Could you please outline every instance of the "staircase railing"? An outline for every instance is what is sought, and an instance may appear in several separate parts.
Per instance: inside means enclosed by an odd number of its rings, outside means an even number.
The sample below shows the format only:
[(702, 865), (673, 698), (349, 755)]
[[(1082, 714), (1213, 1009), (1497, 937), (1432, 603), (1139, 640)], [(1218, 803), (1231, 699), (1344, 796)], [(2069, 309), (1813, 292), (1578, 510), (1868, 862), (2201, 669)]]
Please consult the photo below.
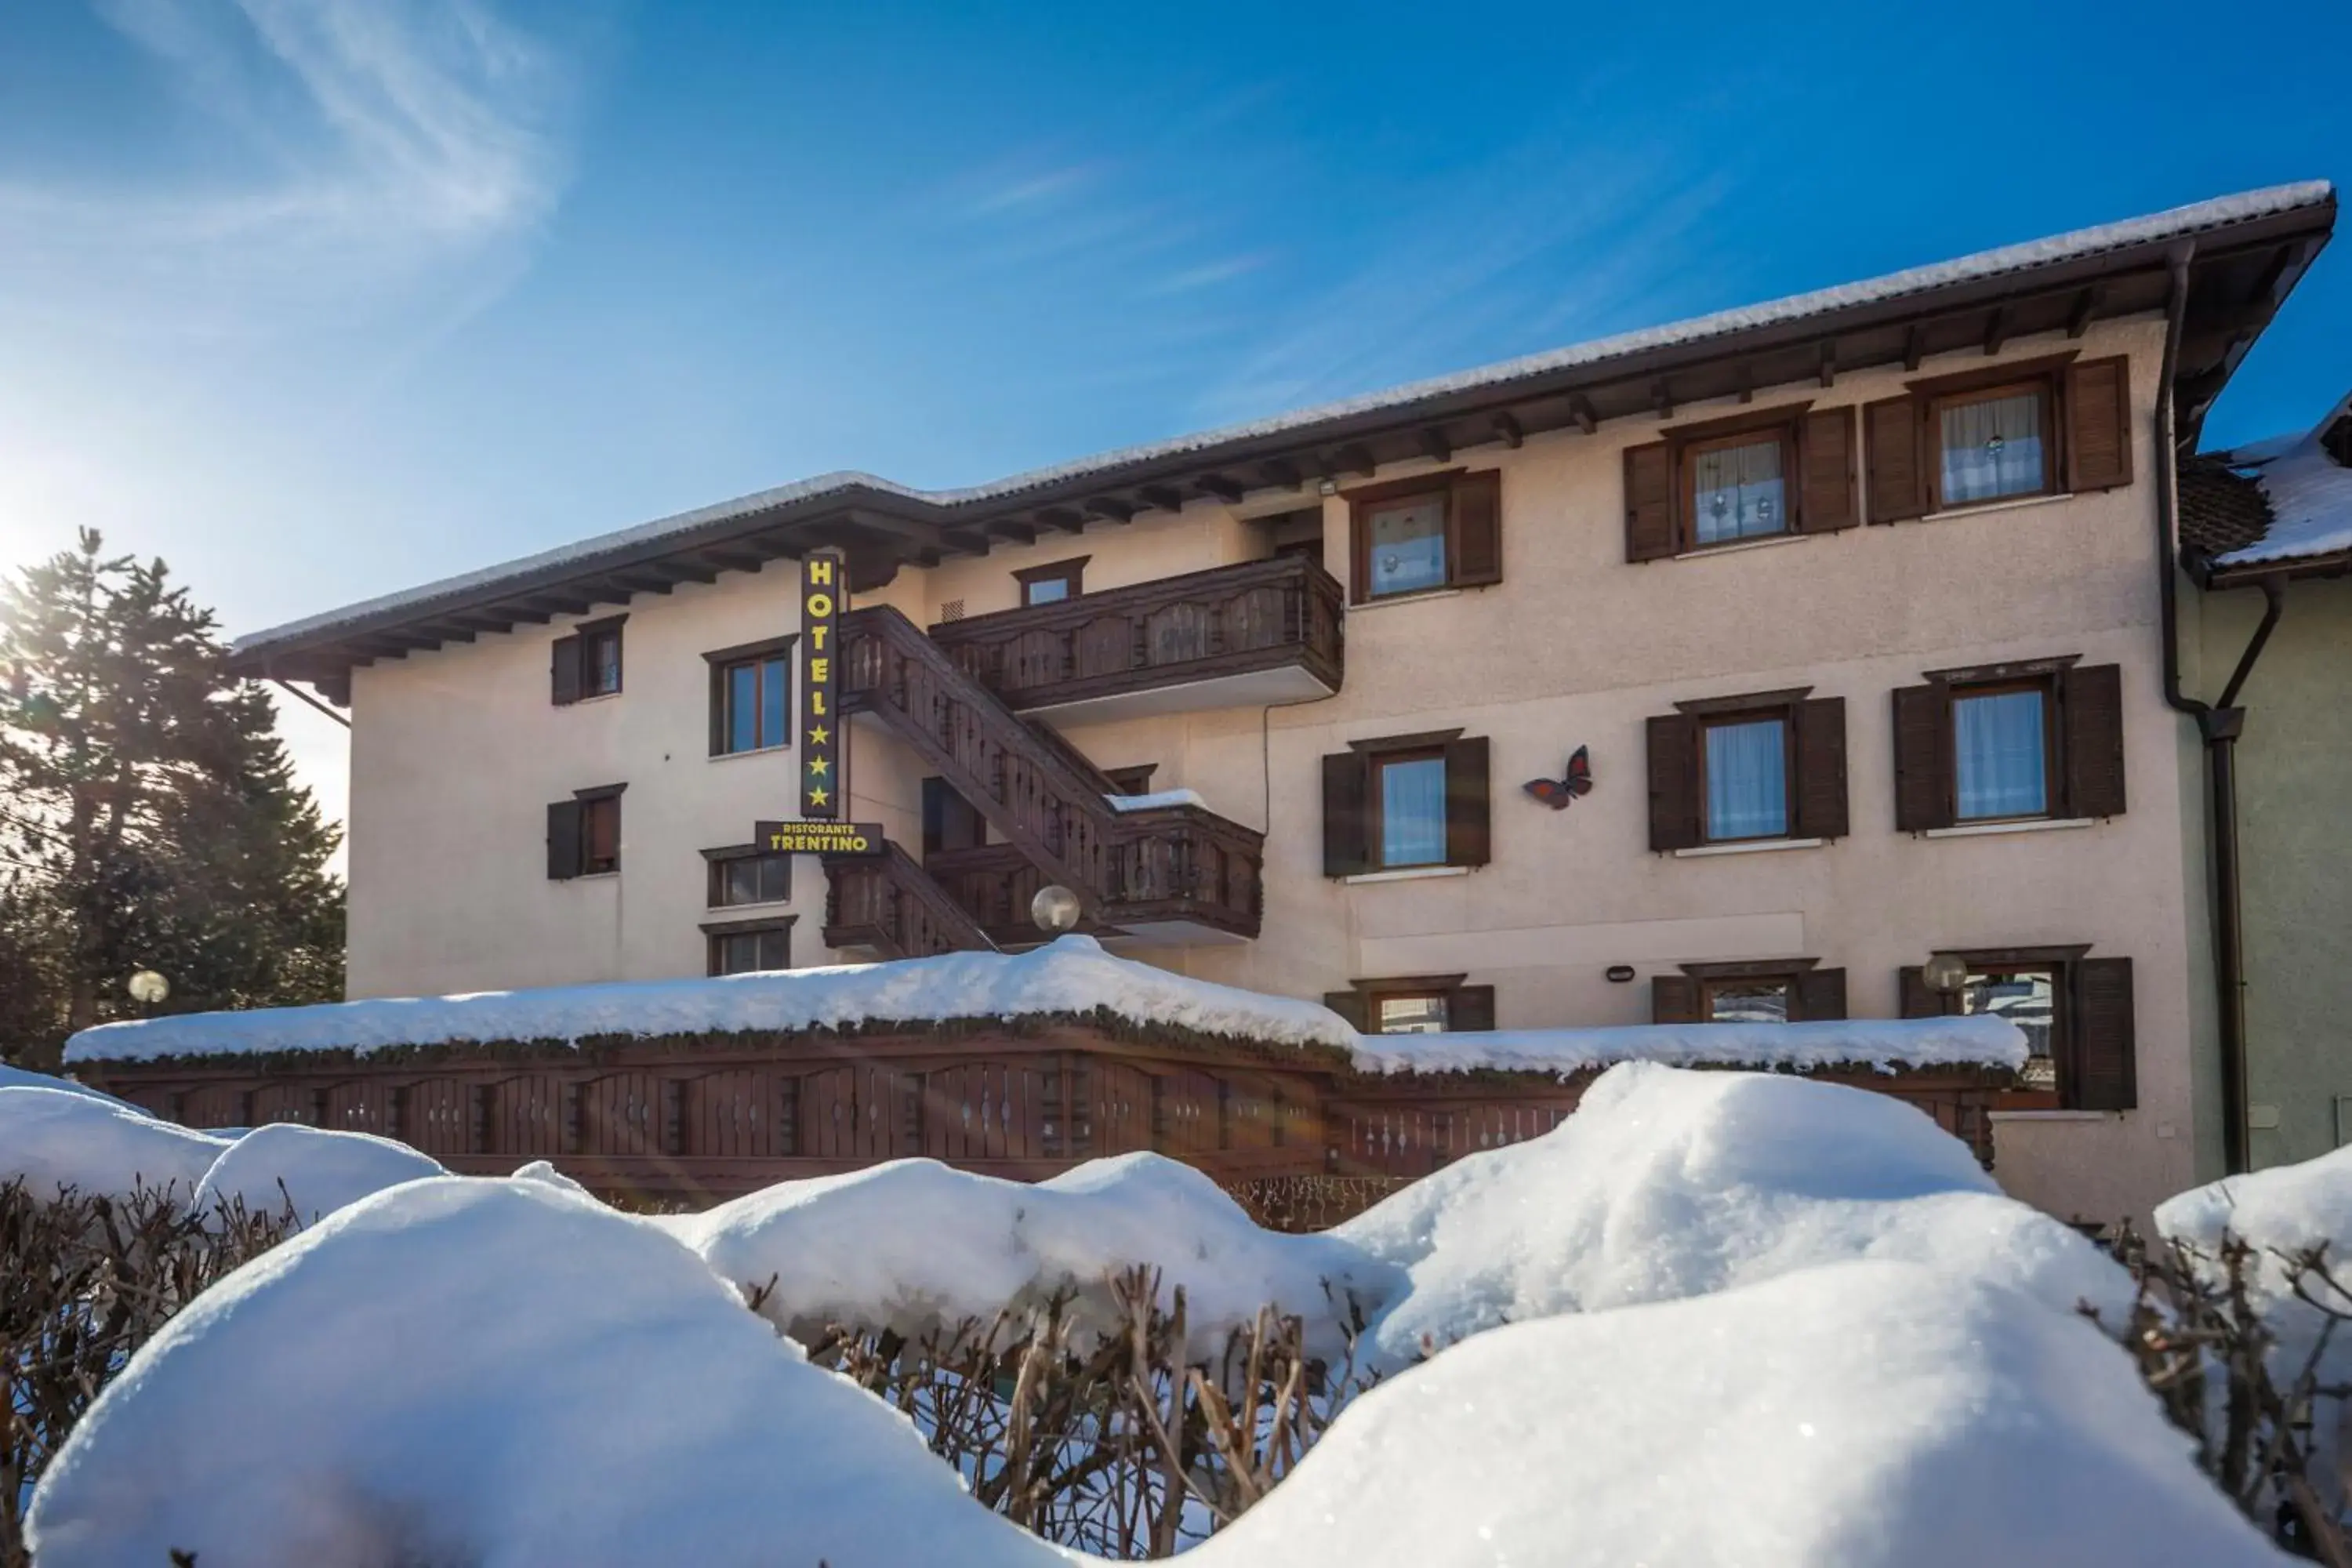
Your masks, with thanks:
[(972, 915), (894, 840), (884, 856), (827, 858), (828, 889), (824, 942), (832, 949), (866, 949), (884, 958), (920, 957), (958, 951), (986, 950), (997, 945)]

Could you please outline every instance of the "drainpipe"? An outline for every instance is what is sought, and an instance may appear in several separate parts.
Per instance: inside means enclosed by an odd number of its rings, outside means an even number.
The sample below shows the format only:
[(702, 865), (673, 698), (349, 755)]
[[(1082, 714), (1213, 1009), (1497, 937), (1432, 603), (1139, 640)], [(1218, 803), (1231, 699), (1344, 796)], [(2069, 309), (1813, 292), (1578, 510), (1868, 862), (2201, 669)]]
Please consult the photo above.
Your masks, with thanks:
[(2225, 1174), (2239, 1174), (2251, 1169), (2247, 1117), (2249, 1093), (2245, 1031), (2243, 954), (2234, 746), (2242, 731), (2245, 711), (2236, 702), (2284, 610), (2284, 591), (2279, 577), (2264, 577), (2265, 612), (2215, 706), (2183, 692), (2179, 669), (2177, 574), (2178, 496), (2173, 385), (2194, 241), (2175, 247), (2170, 254), (2167, 329), (2156, 416), (2158, 557), (2164, 697), (2173, 710), (2196, 719), (2206, 750), (2208, 767), (2208, 826), (2212, 844), (2210, 900), (2216, 981)]

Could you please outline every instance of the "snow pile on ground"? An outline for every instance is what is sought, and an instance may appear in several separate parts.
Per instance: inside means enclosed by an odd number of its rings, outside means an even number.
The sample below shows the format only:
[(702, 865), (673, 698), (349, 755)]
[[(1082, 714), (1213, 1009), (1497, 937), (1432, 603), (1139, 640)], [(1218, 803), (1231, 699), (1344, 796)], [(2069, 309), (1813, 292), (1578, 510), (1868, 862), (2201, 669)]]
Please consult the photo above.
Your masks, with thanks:
[(1336, 1357), (1346, 1349), (1339, 1331), (1351, 1294), (1369, 1310), (1398, 1293), (1399, 1272), (1328, 1237), (1264, 1231), (1213, 1179), (1193, 1168), (1150, 1152), (1098, 1160), (1035, 1185), (955, 1170), (929, 1160), (904, 1160), (846, 1174), (781, 1184), (702, 1214), (658, 1218), (726, 1279), (748, 1289), (770, 1286), (761, 1311), (801, 1338), (830, 1321), (895, 1330), (907, 1336), (1040, 1304), (1059, 1289), (1076, 1290), (1071, 1308), (1080, 1341), (1119, 1324), (1108, 1279), (1138, 1264), (1161, 1268), (1161, 1302), (1184, 1289), (1190, 1337), (1202, 1353), (1271, 1304), (1301, 1315), (1314, 1327), (1316, 1352)]
[(440, 1177), (377, 1194), (288, 1242), (210, 1290), (142, 1350), (72, 1435), (37, 1490), (28, 1531), (42, 1568), (161, 1563), (177, 1547), (208, 1563), (835, 1564), (836, 1568), (1045, 1567), (1066, 1559), (965, 1498), (955, 1473), (930, 1457), (908, 1421), (845, 1381), (811, 1367), (698, 1258), (655, 1226), (537, 1181)]
[(14, 1067), (0, 1062), (0, 1088), (40, 1088), (78, 1094), (113, 1104), (128, 1106), (127, 1102), (71, 1079)]
[(1354, 1054), (1359, 1068), (1385, 1074), (1458, 1072), (1481, 1069), (1546, 1073), (1565, 1077), (1622, 1062), (1644, 1061), (1679, 1067), (1765, 1065), (1801, 1069), (1865, 1064), (1882, 1070), (1943, 1066), (2020, 1068), (2029, 1055), (2023, 1033), (2006, 1018), (1988, 1015), (1901, 1020), (1865, 1019), (1815, 1023), (1669, 1025), (1359, 1037)]
[(1371, 1365), (1391, 1365), (1506, 1322), (1703, 1295), (1843, 1260), (1887, 1258), (1930, 1265), (1948, 1275), (2012, 1287), (2064, 1313), (2086, 1300), (2117, 1321), (2132, 1292), (2126, 1274), (2074, 1229), (2003, 1194), (1966, 1148), (1910, 1105), (1865, 1090), (1774, 1075), (1684, 1071), (1640, 1062), (1615, 1067), (1590, 1086), (1575, 1113), (1545, 1137), (1457, 1160), (1328, 1234), (1409, 1273), (1410, 1291), (1373, 1322)]
[(22, 1176), (33, 1194), (47, 1198), (68, 1187), (84, 1194), (126, 1194), (138, 1186), (159, 1189), (170, 1186), (184, 1200), (228, 1145), (227, 1141), (155, 1120), (130, 1106), (68, 1088), (0, 1086), (0, 1182)]
[(348, 1048), (362, 1054), (389, 1047), (488, 1040), (577, 1040), (595, 1037), (786, 1030), (1108, 1011), (1136, 1023), (1281, 1044), (1351, 1047), (1358, 1037), (1336, 1014), (1316, 1003), (1276, 997), (1196, 980), (1114, 957), (1090, 937), (1073, 934), (1024, 953), (965, 952), (887, 963), (668, 981), (605, 984), (425, 998), (381, 999), (300, 1007), (190, 1015), (104, 1025), (74, 1035), (66, 1049), (71, 1062)]
[[(534, 1181), (441, 1177), (378, 1193), (236, 1272), (146, 1346), (68, 1442), (35, 1497), (29, 1535), (43, 1568), (161, 1562), (175, 1546), (223, 1563), (834, 1563), (838, 1568), (1038, 1568), (1087, 1563), (1036, 1542), (971, 1500), (896, 1411), (806, 1362), (664, 1229)], [(2090, 1326), (2014, 1292), (1903, 1263), (1822, 1268), (1722, 1295), (1501, 1329), (1397, 1376), (1350, 1408), (1286, 1483), (1195, 1556), (1204, 1568), (1522, 1568), (2004, 1564), (2023, 1568), (2125, 1561), (2227, 1568), (2277, 1560), (2196, 1473), (2128, 1365)]]
[(1962, 1283), (1911, 1264), (1849, 1262), (1701, 1299), (1499, 1328), (1377, 1388), (1354, 1404), (1267, 1501), (1186, 1557), (1201, 1568), (2074, 1568), (2087, 1563), (2252, 1564), (2281, 1562), (2190, 1465), (2188, 1441), (2164, 1423), (2130, 1366), (2093, 1328), (1993, 1285)]
[[(2328, 1312), (2297, 1296), (2293, 1286), (2294, 1260), (2314, 1249), (2324, 1249), (2324, 1263), (2347, 1290), (2352, 1290), (2352, 1146), (2303, 1163), (2229, 1177), (2178, 1194), (2157, 1207), (2152, 1217), (2158, 1235), (2194, 1249), (2205, 1272), (2218, 1286), (2227, 1279), (2220, 1256), (2225, 1236), (2233, 1236), (2256, 1248), (2248, 1290), (2252, 1303), (2277, 1340), (2270, 1358), (2273, 1374), (2284, 1384), (2299, 1375), (2329, 1320)], [(2352, 1323), (2335, 1330), (2320, 1371), (2324, 1384), (2352, 1380)], [(2352, 1298), (2334, 1292), (2315, 1275), (2305, 1280), (2305, 1293), (2352, 1317)]]
[(2352, 395), (2347, 395), (2309, 433), (2242, 447), (2230, 454), (2233, 468), (2258, 482), (2273, 517), (2262, 540), (2216, 557), (2217, 566), (2235, 566), (2352, 552), (2352, 471), (2327, 450), (2321, 437), (2338, 421), (2352, 416)]
[(366, 1133), (288, 1123), (263, 1126), (243, 1135), (220, 1153), (195, 1189), (194, 1207), (208, 1211), (223, 1202), (239, 1201), (247, 1212), (276, 1215), (290, 1204), (297, 1219), (306, 1224), (384, 1188), (418, 1178), (446, 1173), (438, 1161), (401, 1142)]

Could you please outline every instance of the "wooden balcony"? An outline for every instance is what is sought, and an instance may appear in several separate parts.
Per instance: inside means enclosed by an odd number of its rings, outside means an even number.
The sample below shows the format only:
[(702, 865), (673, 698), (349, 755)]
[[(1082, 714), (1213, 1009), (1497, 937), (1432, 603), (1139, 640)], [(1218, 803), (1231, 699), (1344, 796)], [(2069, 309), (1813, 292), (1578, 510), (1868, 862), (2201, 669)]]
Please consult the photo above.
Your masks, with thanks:
[[(1196, 806), (1175, 805), (1119, 814), (1108, 834), (1101, 907), (1087, 929), (1150, 944), (1216, 943), (1254, 939), (1259, 932), (1262, 910), (1262, 835)], [(1042, 939), (1029, 914), (1030, 901), (1047, 879), (1015, 846), (1000, 844), (928, 855), (923, 868), (1000, 948), (1033, 945)]]
[(1310, 560), (1288, 556), (1219, 568), (1082, 595), (1059, 603), (1000, 612), (932, 626), (928, 633), (963, 669), (1015, 710), (1050, 712), (1057, 723), (1085, 722), (1164, 713), (1300, 701), (1337, 693), (1342, 684), (1344, 596), (1337, 582)]

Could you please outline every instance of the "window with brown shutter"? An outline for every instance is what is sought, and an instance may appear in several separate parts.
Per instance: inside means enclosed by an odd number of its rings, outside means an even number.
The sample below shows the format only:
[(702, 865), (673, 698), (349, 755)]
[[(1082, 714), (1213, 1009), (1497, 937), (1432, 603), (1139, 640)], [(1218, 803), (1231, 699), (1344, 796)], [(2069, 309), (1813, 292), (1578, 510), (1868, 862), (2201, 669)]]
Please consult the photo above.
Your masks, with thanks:
[(627, 616), (619, 615), (577, 625), (568, 636), (555, 639), (551, 647), (551, 701), (555, 705), (567, 705), (591, 698), (617, 694), (622, 689), (622, 626)]
[(565, 879), (617, 871), (620, 850), (620, 797), (626, 784), (610, 784), (575, 791), (572, 800), (549, 804), (547, 810), (548, 874), (551, 879)]
[(1491, 858), (1490, 766), (1486, 737), (1465, 737), (1456, 730), (1351, 742), (1349, 752), (1322, 758), (1325, 875), (1334, 877), (1422, 868), (1484, 866)]
[(706, 938), (707, 973), (712, 976), (791, 969), (790, 937), (796, 917), (785, 916), (704, 923), (700, 928)]
[(785, 747), (793, 741), (791, 654), (798, 639), (795, 633), (706, 652), (702, 655), (709, 668), (709, 754), (714, 757)]
[(1701, 1021), (1701, 1002), (1699, 983), (1686, 974), (1656, 974), (1652, 981), (1653, 1023), (1661, 1025), (1697, 1023)]
[[(1820, 970), (1815, 957), (1788, 959), (1685, 963), (1679, 966), (1687, 991), (1671, 988), (1670, 1002), (1682, 1016), (1658, 1022), (1772, 1023), (1833, 1020), (1845, 1018), (1845, 976), (1843, 969)], [(1658, 1003), (1660, 984), (1670, 977), (1654, 977), (1654, 1016)]]
[(2017, 499), (2119, 488), (2132, 482), (2128, 361), (2122, 356), (2083, 362), (2066, 353), (1910, 382), (1908, 395), (1873, 403), (1864, 411), (1870, 521), (1887, 522)]
[(713, 908), (730, 907), (788, 901), (791, 895), (791, 855), (768, 853), (756, 844), (747, 844), (702, 850), (707, 865), (707, 906)]
[(1454, 470), (1344, 491), (1350, 509), (1350, 602), (1360, 603), (1444, 589), (1498, 584), (1502, 576), (1502, 513), (1499, 470)]
[(2003, 1093), (1999, 1109), (2130, 1110), (2137, 1106), (2132, 966), (2129, 958), (2088, 956), (2087, 944), (2001, 949), (1945, 949), (1967, 966), (1959, 990), (1943, 994), (1927, 988), (1918, 965), (1897, 972), (1903, 1016), (1995, 1015), (2006, 1017), (2027, 1037), (2028, 1058), (2014, 1089)]
[(1627, 560), (1643, 562), (1795, 532), (1820, 533), (1853, 527), (1859, 520), (1854, 487), (1853, 416), (1850, 407), (1812, 411), (1809, 402), (1674, 427), (1659, 441), (1628, 447), (1624, 454)]
[(1325, 1003), (1363, 1034), (1453, 1033), (1491, 1031), (1495, 1026), (1495, 987), (1465, 985), (1465, 973), (1355, 979), (1349, 991), (1325, 994)]
[(1808, 699), (1809, 688), (1676, 702), (1677, 712), (1647, 721), (1652, 849), (1662, 852), (1746, 841), (1843, 837), (1848, 832), (1843, 699)]
[(1894, 692), (1897, 830), (1926, 833), (1957, 826), (2049, 818), (2066, 820), (2122, 815), (2126, 802), (2119, 666), (2080, 667), (2065, 658), (1929, 674), (1929, 684)]

